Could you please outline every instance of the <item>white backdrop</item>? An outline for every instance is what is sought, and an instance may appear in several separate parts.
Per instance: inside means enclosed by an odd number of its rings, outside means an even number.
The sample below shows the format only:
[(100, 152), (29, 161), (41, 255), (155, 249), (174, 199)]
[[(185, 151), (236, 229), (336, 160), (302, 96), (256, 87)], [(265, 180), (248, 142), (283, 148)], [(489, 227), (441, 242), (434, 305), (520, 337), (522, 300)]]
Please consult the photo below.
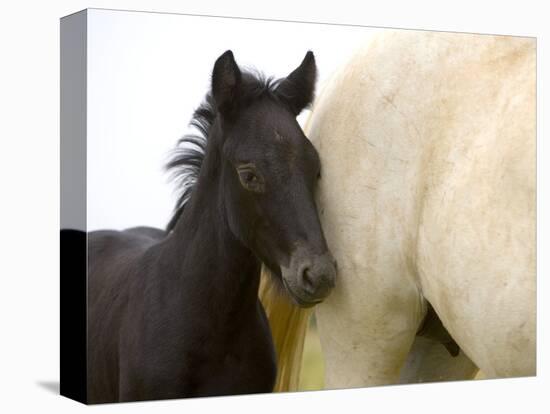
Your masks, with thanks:
[[(88, 229), (110, 228), (121, 229), (136, 225), (166, 226), (175, 202), (175, 187), (163, 169), (169, 152), (184, 133), (193, 112), (209, 89), (211, 72), (216, 58), (228, 49), (232, 49), (240, 66), (257, 68), (269, 76), (284, 77), (298, 66), (308, 50), (315, 52), (319, 73), (318, 90), (333, 70), (345, 61), (357, 46), (376, 30), (370, 28), (189, 16), (169, 14), (88, 10), (88, 173), (87, 182), (88, 204)], [(310, 111), (304, 111), (299, 119), (302, 123)]]

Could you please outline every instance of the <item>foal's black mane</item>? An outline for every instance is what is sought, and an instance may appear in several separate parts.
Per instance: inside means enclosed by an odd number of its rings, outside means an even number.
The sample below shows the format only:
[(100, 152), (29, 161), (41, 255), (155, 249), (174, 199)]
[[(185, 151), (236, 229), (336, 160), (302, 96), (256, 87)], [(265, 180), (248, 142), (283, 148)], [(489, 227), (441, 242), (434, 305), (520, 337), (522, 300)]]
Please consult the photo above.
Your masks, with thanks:
[[(176, 182), (179, 194), (172, 218), (167, 226), (167, 231), (172, 231), (190, 198), (199, 175), (202, 163), (206, 152), (208, 136), (218, 114), (215, 102), (211, 92), (209, 92), (202, 103), (195, 111), (189, 124), (193, 128), (198, 132), (186, 134), (179, 140), (165, 168), (171, 173), (170, 178)], [(242, 72), (242, 81), (239, 90), (239, 102), (245, 106), (254, 100), (264, 96), (279, 101), (279, 97), (274, 92), (282, 79), (266, 78), (262, 73), (250, 70)]]

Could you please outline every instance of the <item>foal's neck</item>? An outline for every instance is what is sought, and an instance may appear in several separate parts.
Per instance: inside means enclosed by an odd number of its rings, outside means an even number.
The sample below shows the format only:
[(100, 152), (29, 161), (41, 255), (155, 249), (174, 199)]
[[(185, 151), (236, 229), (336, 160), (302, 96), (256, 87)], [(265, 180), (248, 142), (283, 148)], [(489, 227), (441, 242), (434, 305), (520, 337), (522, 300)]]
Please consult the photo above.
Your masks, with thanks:
[(232, 233), (227, 222), (223, 200), (223, 184), (220, 179), (221, 162), (216, 148), (209, 148), (204, 160), (199, 179), (195, 186), (193, 194), (169, 238), (169, 259), (176, 262), (175, 268), (179, 274), (181, 286), (192, 288), (195, 293), (210, 303), (216, 303), (230, 313), (256, 306), (257, 302), (261, 264), (254, 254), (241, 242)]

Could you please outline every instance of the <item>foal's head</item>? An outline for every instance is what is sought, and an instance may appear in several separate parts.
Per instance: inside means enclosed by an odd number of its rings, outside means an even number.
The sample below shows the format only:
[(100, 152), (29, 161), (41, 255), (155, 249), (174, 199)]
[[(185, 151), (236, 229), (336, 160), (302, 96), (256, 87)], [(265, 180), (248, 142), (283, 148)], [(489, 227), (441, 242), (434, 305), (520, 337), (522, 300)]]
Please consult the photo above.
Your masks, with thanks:
[(311, 306), (325, 298), (334, 285), (336, 273), (334, 260), (327, 248), (314, 201), (314, 190), (320, 174), (320, 163), (318, 154), (299, 126), (296, 116), (312, 101), (316, 77), (316, 67), (313, 54), (308, 52), (300, 66), (288, 76), (253, 93), (250, 89), (258, 88), (258, 79), (249, 73), (241, 72), (229, 50), (216, 60), (212, 77), (212, 96), (220, 117), (222, 176), (226, 217), (232, 233), (258, 257), (284, 285), (293, 300), (301, 306)]
[[(287, 77), (274, 82), (240, 70), (230, 50), (217, 59), (213, 70), (211, 90), (205, 103), (197, 109), (191, 123), (201, 133), (187, 135), (182, 138), (173, 158), (168, 165), (180, 182), (180, 195), (175, 214), (168, 226), (168, 230), (174, 228), (191, 196), (193, 185), (200, 179), (217, 184), (219, 204), (223, 206), (225, 219), (233, 236), (248, 248), (269, 268), (276, 279), (282, 283), (295, 302), (302, 306), (311, 306), (326, 297), (334, 285), (336, 271), (333, 259), (327, 248), (314, 203), (314, 190), (320, 169), (318, 154), (297, 123), (296, 116), (312, 101), (316, 76), (316, 68), (313, 54), (309, 51), (299, 67)], [(207, 168), (201, 168), (205, 157), (209, 159)]]

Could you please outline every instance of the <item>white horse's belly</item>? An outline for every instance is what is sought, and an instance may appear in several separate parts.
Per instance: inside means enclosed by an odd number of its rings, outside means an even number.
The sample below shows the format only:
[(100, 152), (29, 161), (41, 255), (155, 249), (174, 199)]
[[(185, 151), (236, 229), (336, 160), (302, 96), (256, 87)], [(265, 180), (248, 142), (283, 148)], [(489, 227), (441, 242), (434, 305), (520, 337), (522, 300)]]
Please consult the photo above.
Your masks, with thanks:
[(327, 359), (327, 382), (328, 386), (369, 385), (394, 381), (425, 310), (423, 298), (427, 298), (462, 349), (489, 376), (532, 375), (535, 369), (535, 132), (534, 39), (402, 31), (390, 31), (371, 42), (348, 66), (331, 80), (315, 105), (307, 132), (319, 151), (323, 168), (318, 201), (327, 240), (339, 264), (339, 280), (333, 295), (317, 311), (323, 349)]

